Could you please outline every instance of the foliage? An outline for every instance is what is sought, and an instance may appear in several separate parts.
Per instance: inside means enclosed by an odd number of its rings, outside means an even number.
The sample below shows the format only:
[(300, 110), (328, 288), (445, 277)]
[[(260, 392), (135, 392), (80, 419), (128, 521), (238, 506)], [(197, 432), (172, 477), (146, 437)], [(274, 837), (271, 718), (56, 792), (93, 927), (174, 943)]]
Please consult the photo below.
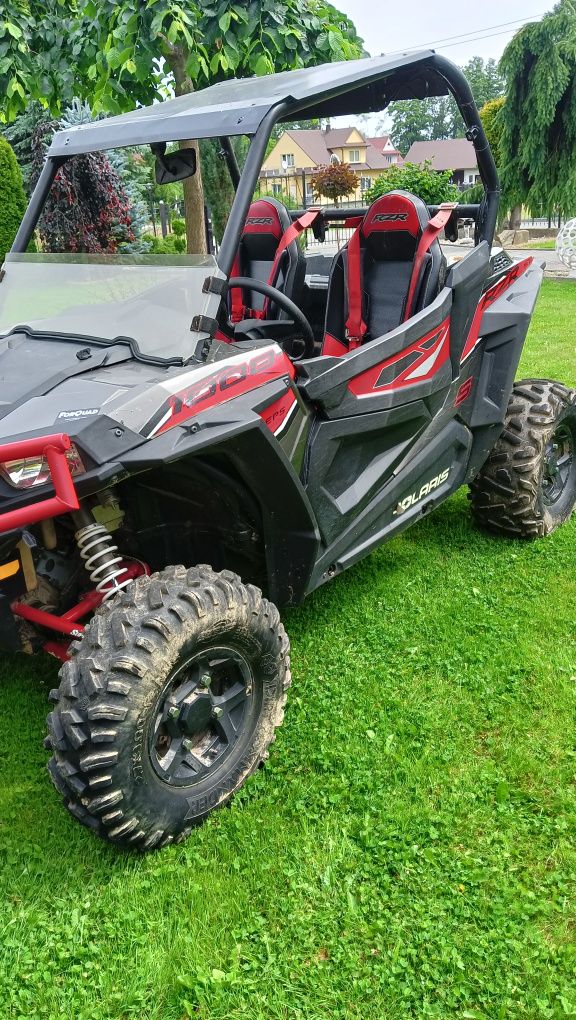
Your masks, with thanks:
[(33, 135), (39, 123), (48, 123), (51, 119), (49, 112), (41, 106), (39, 102), (35, 101), (30, 103), (24, 112), (20, 113), (14, 121), (3, 129), (2, 133), (12, 146), (21, 170), (23, 183), (26, 193), (30, 194), (33, 157)]
[(306, 66), (324, 61), (349, 59), (361, 55), (362, 47), (351, 20), (324, 0), (253, 0), (249, 4), (224, 0), (191, 0), (185, 5), (168, 0), (146, 0), (136, 6), (131, 0), (77, 0), (68, 4), (57, 0), (23, 0), (11, 5), (8, 18), (0, 22), (0, 115), (11, 122), (33, 99), (48, 105), (55, 115), (76, 95), (89, 100), (93, 109), (116, 113), (166, 95), (166, 66), (173, 73), (176, 60), (197, 89), (226, 78), (268, 74), (276, 70)]
[[(345, 60), (361, 55), (363, 46), (350, 19), (324, 0), (259, 0), (231, 4), (226, 0), (191, 0), (185, 5), (175, 0), (146, 0), (136, 5), (130, 0), (73, 0), (24, 0), (10, 13), (10, 21), (0, 22), (0, 118), (12, 121), (31, 98), (49, 105), (55, 115), (75, 94), (89, 101), (94, 112), (118, 113), (166, 97), (172, 83), (177, 95), (229, 78), (258, 75), (335, 60)], [(189, 251), (202, 251), (204, 243), (203, 189), (201, 171), (184, 183), (185, 208)]]
[(0, 136), (0, 266), (3, 262), (6, 252), (10, 249), (26, 207), (26, 199), (22, 183), (22, 176), (13, 150), (7, 140)]
[(502, 118), (502, 109), (505, 103), (505, 97), (500, 97), (484, 104), (479, 110), (480, 116), (493, 156), (498, 167), (501, 165), (501, 144), (503, 127)]
[[(463, 492), (283, 616), (292, 642), (293, 685), (284, 723), (267, 764), (225, 810), (212, 815), (186, 842), (147, 856), (118, 853), (68, 817), (47, 781), (43, 743), (48, 690), (58, 683), (53, 659), (4, 654), (0, 662), (0, 745), (2, 749), (0, 876), (3, 928), (0, 962), (0, 1015), (7, 1020), (185, 1020), (563, 1020), (574, 1014), (576, 891), (574, 711), (576, 520), (541, 542), (507, 542), (474, 530)], [(545, 280), (519, 376), (556, 376), (575, 386), (574, 332), (576, 286)]]
[[(220, 142), (216, 139), (203, 139), (200, 144), (206, 202), (211, 215), (213, 228), (216, 239), (220, 243), (234, 197), (234, 190), (226, 162), (221, 153)], [(230, 139), (239, 167), (243, 167), (249, 144), (247, 138), (241, 136)]]
[(179, 237), (184, 236), (185, 232), (185, 220), (178, 218), (173, 218), (171, 224), (172, 230), (175, 235)]
[(155, 236), (154, 234), (147, 233), (142, 236), (142, 240), (146, 243), (148, 251), (152, 254), (177, 254), (184, 253), (186, 249), (186, 240), (184, 236), (173, 233), (168, 235), (164, 238)]
[(352, 168), (347, 163), (333, 163), (319, 167), (312, 176), (312, 186), (315, 197), (319, 198), (324, 197), (331, 199), (337, 203), (338, 199), (353, 194), (359, 186), (359, 178)]
[(365, 197), (368, 202), (374, 201), (377, 197), (395, 190), (405, 190), (417, 196), (428, 205), (435, 205), (457, 200), (459, 196), (458, 190), (451, 182), (452, 170), (437, 172), (432, 169), (431, 161), (427, 161), (420, 165), (406, 163), (402, 165), (393, 165), (378, 177), (370, 189), (365, 193)]
[[(409, 100), (392, 103), (389, 108), (392, 124), (391, 135), (400, 151), (405, 155), (413, 142), (459, 137), (463, 136), (463, 123), (455, 101), (450, 97), (438, 97), (425, 100)], [(477, 106), (481, 106), (503, 94), (504, 83), (495, 61), (491, 59), (485, 61), (476, 55), (462, 69), (470, 84)]]
[[(149, 249), (141, 241), (141, 234), (148, 221), (144, 190), (138, 178), (131, 172), (136, 150), (123, 148), (109, 151), (106, 155), (113, 169), (118, 174), (119, 186), (125, 194), (129, 204), (130, 228), (132, 239), (126, 239), (118, 242), (118, 251), (122, 253), (145, 252)], [(59, 128), (66, 129), (89, 123), (95, 119), (87, 103), (75, 98), (63, 112), (59, 121)]]
[[(75, 157), (59, 169), (49, 195), (39, 224), (38, 231), (44, 247), (53, 252), (115, 253), (124, 244), (134, 241), (131, 223), (129, 202), (117, 174), (104, 153), (98, 152)], [(59, 125), (55, 122), (39, 123), (33, 135), (33, 147), (32, 181), (38, 177), (45, 158), (47, 142)]]
[(550, 13), (537, 22), (524, 26), (507, 46), (501, 61), (501, 67), (508, 80), (507, 100), (502, 110), (502, 129), (501, 152), (503, 190), (509, 205), (524, 203), (536, 216), (557, 209), (570, 216), (576, 211), (576, 0), (560, 0)]

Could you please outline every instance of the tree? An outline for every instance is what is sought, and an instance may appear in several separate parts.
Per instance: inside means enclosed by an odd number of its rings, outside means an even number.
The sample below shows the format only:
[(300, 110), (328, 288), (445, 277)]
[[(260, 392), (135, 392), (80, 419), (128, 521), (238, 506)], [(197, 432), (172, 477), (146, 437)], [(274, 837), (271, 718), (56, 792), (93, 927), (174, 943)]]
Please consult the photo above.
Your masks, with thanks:
[[(464, 130), (462, 119), (455, 101), (450, 97), (437, 97), (426, 100), (409, 100), (392, 103), (389, 108), (392, 124), (391, 134), (397, 147), (405, 155), (414, 141), (461, 137)], [(479, 107), (501, 96), (504, 91), (504, 81), (494, 60), (485, 61), (476, 55), (462, 69), (469, 82), (476, 102)]]
[[(503, 116), (502, 111), (506, 100), (504, 96), (488, 102), (479, 110), (483, 126), (500, 176), (502, 165), (502, 150)], [(500, 227), (508, 227), (515, 230), (521, 226), (522, 216), (522, 203), (516, 203), (510, 212), (510, 205), (506, 205), (506, 196), (503, 195), (500, 210)], [(476, 185), (475, 188), (479, 202), (483, 196), (483, 189), (481, 185)], [(466, 200), (471, 201), (476, 200), (472, 195)]]
[(395, 190), (405, 190), (417, 196), (428, 205), (439, 205), (445, 202), (457, 201), (459, 194), (458, 189), (450, 181), (452, 174), (451, 170), (440, 172), (434, 171), (429, 160), (421, 166), (409, 163), (401, 165), (392, 165), (379, 176), (371, 187), (365, 194), (366, 200), (370, 203), (380, 196)]
[[(267, 74), (271, 72), (360, 56), (363, 49), (352, 22), (325, 0), (255, 0), (231, 3), (227, 0), (191, 0), (185, 5), (178, 0), (144, 0), (136, 5), (132, 0), (43, 0), (27, 0), (0, 26), (0, 116), (11, 121), (26, 104), (28, 97), (47, 102), (55, 113), (76, 94), (88, 100), (93, 110), (118, 113), (166, 96), (172, 86), (176, 96), (227, 78)], [(189, 251), (204, 251), (203, 190), (200, 170), (184, 184)], [(185, 143), (197, 148), (195, 141)]]
[(22, 173), (23, 184), (26, 193), (30, 195), (33, 158), (33, 135), (40, 122), (48, 123), (52, 119), (49, 112), (38, 101), (33, 101), (23, 113), (19, 114), (11, 124), (3, 129), (3, 135), (10, 142), (15, 154)]
[[(391, 136), (397, 149), (405, 156), (413, 143), (417, 141), (431, 140), (432, 132), (429, 101), (411, 100), (406, 100), (390, 104), (388, 111), (391, 118)], [(385, 128), (384, 123), (380, 127)]]
[(356, 191), (359, 185), (359, 178), (349, 165), (342, 163), (332, 163), (328, 165), (320, 166), (312, 176), (312, 185), (315, 196), (319, 198), (324, 197), (331, 199), (337, 204), (339, 198), (348, 196)]
[(479, 111), (481, 120), (493, 155), (498, 168), (501, 166), (501, 149), (503, 125), (502, 118), (502, 111), (505, 101), (505, 96), (488, 101), (483, 105)]
[[(234, 189), (225, 160), (221, 154), (220, 143), (218, 139), (203, 139), (200, 144), (206, 201), (211, 214), (213, 230), (217, 241), (221, 241), (222, 236), (234, 197)], [(245, 136), (240, 136), (232, 139), (232, 145), (239, 167), (243, 166), (248, 148), (248, 142)]]
[(0, 266), (6, 254), (10, 249), (16, 234), (26, 206), (26, 199), (22, 183), (22, 176), (14, 152), (6, 139), (0, 137)]
[(503, 192), (509, 207), (523, 203), (535, 214), (547, 214), (556, 209), (568, 216), (576, 210), (576, 0), (560, 0), (549, 14), (537, 22), (524, 26), (508, 45), (503, 55), (500, 66), (508, 81), (507, 97), (501, 113), (502, 133), (500, 149)]
[[(134, 240), (131, 224), (129, 201), (122, 187), (118, 176), (104, 152), (97, 152), (79, 156), (63, 165), (58, 171), (38, 226), (39, 235), (46, 248), (53, 252), (113, 253)], [(33, 136), (33, 152), (32, 175), (33, 180), (39, 176), (45, 157), (48, 142), (59, 125), (57, 121), (49, 121), (38, 124)]]
[(496, 61), (492, 58), (486, 61), (478, 56), (474, 56), (461, 68), (470, 85), (476, 104), (479, 109), (489, 102), (502, 97), (505, 92), (505, 81), (499, 69)]

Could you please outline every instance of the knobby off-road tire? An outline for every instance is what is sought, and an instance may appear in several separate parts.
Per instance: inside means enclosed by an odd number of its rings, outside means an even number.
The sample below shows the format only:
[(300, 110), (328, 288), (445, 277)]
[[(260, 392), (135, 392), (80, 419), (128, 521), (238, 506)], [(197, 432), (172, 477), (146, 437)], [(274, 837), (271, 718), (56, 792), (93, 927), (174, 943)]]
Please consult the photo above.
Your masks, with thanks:
[(513, 537), (534, 538), (548, 535), (568, 519), (574, 511), (576, 502), (576, 392), (557, 382), (547, 380), (529, 379), (515, 383), (509, 403), (503, 432), (477, 477), (471, 484), (469, 496), (474, 517), (482, 527)]
[(51, 776), (69, 811), (98, 835), (118, 845), (148, 850), (182, 839), (215, 808), (224, 804), (267, 756), (267, 750), (282, 719), (290, 679), (289, 644), (276, 607), (264, 599), (260, 591), (226, 570), (216, 574), (208, 565), (187, 569), (177, 566), (133, 582), (128, 589), (98, 609), (61, 672), (61, 687), (50, 694), (57, 705), (48, 718)]

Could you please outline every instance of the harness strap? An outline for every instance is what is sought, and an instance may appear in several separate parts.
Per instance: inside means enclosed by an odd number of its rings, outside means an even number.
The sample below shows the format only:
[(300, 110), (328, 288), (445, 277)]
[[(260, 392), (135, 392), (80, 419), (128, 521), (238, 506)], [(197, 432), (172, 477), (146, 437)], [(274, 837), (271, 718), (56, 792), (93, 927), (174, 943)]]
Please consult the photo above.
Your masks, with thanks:
[[(310, 227), (321, 213), (321, 208), (309, 210), (287, 228), (279, 241), (267, 283), (273, 287), (279, 272), (282, 256), (290, 244), (306, 229)], [(266, 297), (262, 309), (251, 309), (244, 305), (242, 290), (235, 287), (230, 290), (231, 300), (231, 322), (236, 323), (248, 318), (263, 320), (267, 318), (270, 300)], [(231, 277), (241, 276), (239, 253), (237, 253), (232, 268)]]
[[(246, 316), (246, 309), (244, 305), (242, 289), (237, 287), (233, 287), (230, 292), (231, 308), (231, 322), (236, 323), (242, 321)], [(239, 252), (236, 253), (231, 273), (232, 277), (238, 277), (240, 274), (240, 265)]]
[(413, 307), (423, 262), (432, 245), (446, 225), (458, 203), (445, 203), (440, 206), (438, 213), (431, 219), (422, 233), (416, 251), (410, 281), (404, 316), (404, 322), (413, 314)]
[(362, 317), (362, 291), (361, 268), (361, 243), (362, 221), (349, 240), (347, 248), (348, 274), (348, 316), (345, 326), (345, 335), (350, 351), (360, 346), (367, 330), (367, 326)]
[[(270, 286), (274, 286), (279, 272), (281, 260), (284, 253), (290, 244), (298, 238), (301, 233), (312, 225), (321, 213), (321, 209), (311, 209), (303, 214), (287, 228), (279, 241), (275, 256), (267, 282)], [(266, 319), (271, 299), (266, 298), (263, 307), (262, 312), (256, 312), (255, 317)]]

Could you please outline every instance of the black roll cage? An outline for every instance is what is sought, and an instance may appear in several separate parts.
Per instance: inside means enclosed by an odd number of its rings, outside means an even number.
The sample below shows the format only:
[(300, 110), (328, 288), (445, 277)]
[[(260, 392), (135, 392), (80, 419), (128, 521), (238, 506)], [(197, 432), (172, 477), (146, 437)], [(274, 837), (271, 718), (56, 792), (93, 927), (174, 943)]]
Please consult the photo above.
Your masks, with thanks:
[[(454, 215), (473, 218), (476, 222), (477, 242), (486, 241), (492, 245), (498, 214), (500, 189), (496, 165), (468, 82), (461, 70), (449, 60), (432, 52), (419, 68), (418, 86), (424, 81), (425, 94), (413, 94), (415, 98), (423, 99), (447, 93), (438, 91), (438, 82), (442, 83), (455, 100), (466, 127), (466, 136), (474, 147), (485, 195), (482, 204), (459, 206)], [(278, 122), (294, 120), (296, 116), (316, 117), (320, 107), (311, 99), (298, 103), (291, 99), (284, 99), (270, 106), (253, 135), (244, 167), (240, 173), (229, 137), (220, 137), (221, 150), (226, 162), (236, 193), (218, 254), (219, 267), (226, 277), (230, 276), (237, 249), (273, 128)], [(57, 171), (72, 156), (49, 153), (12, 246), (11, 252), (25, 252), (32, 237)], [(379, 110), (385, 109), (395, 98), (408, 98), (411, 80), (405, 68), (398, 71), (398, 94), (392, 88)], [(360, 83), (354, 88), (349, 84), (335, 88), (329, 99), (332, 109), (341, 96), (373, 87)], [(354, 210), (324, 209), (326, 219), (339, 220), (354, 214)], [(393, 86), (395, 78), (394, 73), (381, 76)], [(326, 108), (325, 97), (319, 106)]]

